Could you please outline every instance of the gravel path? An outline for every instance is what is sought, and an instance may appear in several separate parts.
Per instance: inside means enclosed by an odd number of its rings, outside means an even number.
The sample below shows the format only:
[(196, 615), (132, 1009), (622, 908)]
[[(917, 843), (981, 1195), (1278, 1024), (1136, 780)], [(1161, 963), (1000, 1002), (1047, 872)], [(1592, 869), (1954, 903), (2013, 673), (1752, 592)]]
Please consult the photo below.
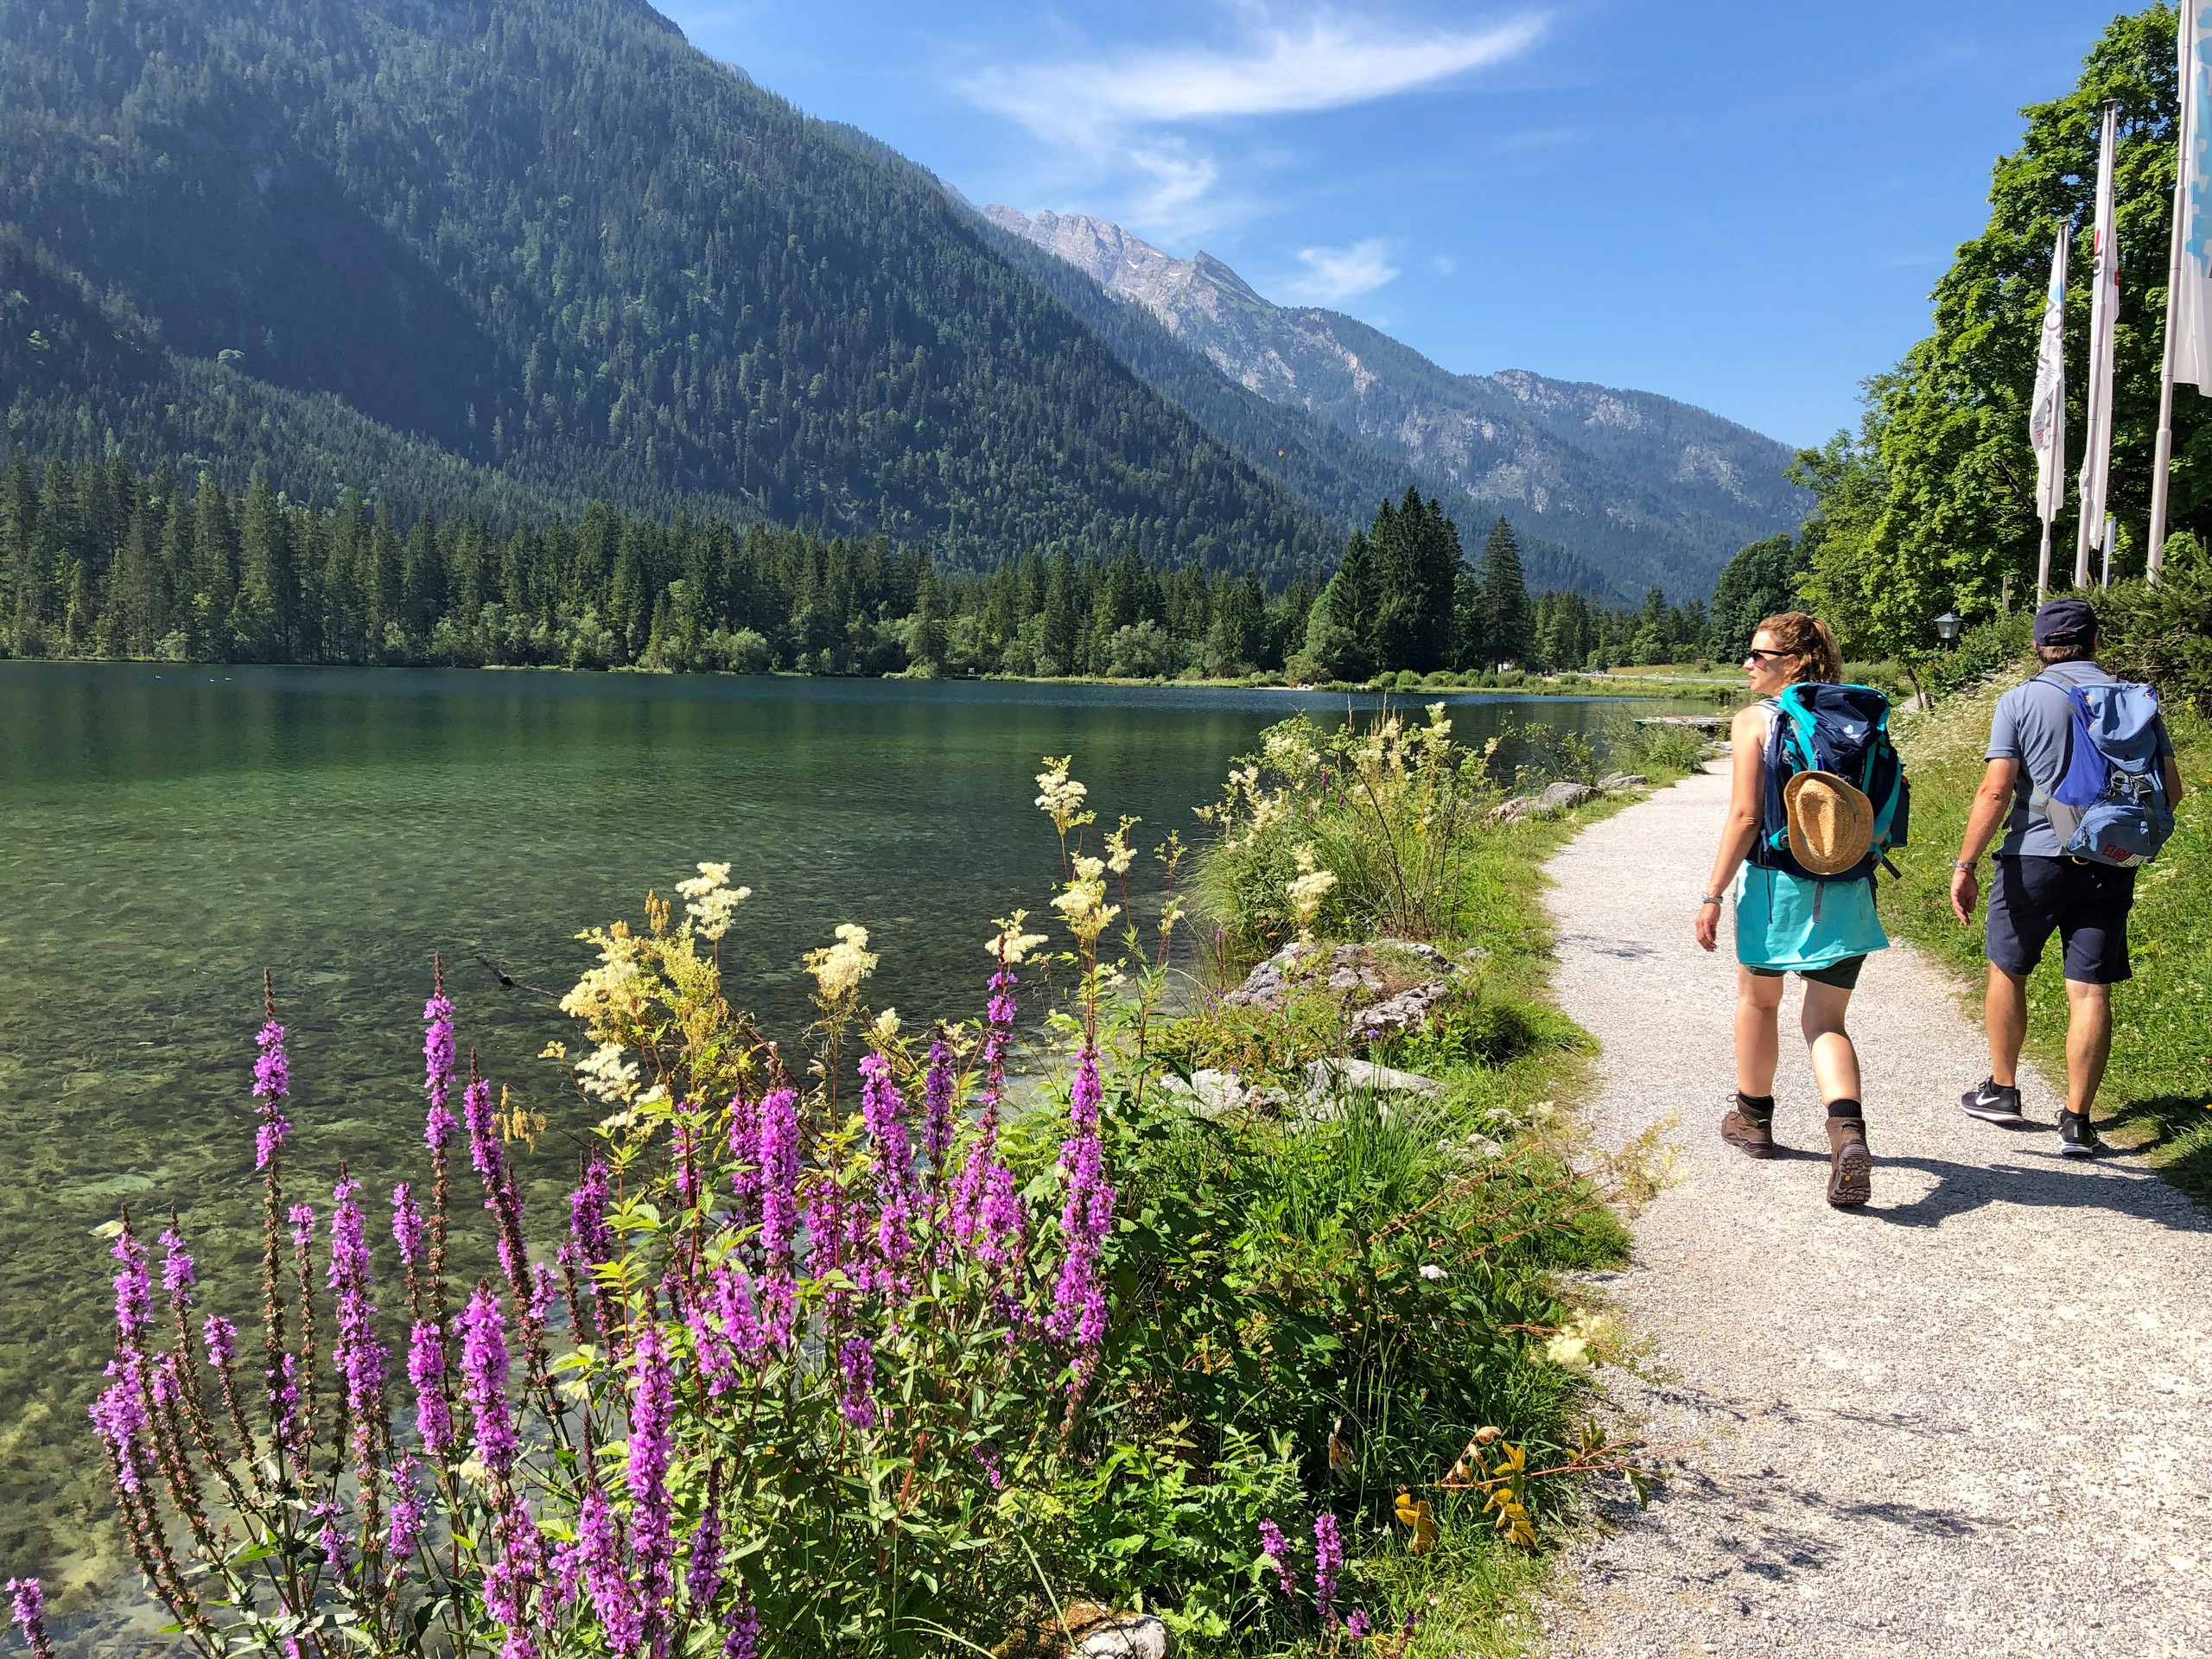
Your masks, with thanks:
[[(1827, 1208), (1821, 1116), (1788, 996), (1776, 1128), (1785, 1154), (1755, 1162), (1720, 1142), (1717, 1123), (1732, 1086), (1732, 951), (1700, 952), (1689, 928), (1726, 798), (1723, 775), (1691, 779), (1586, 830), (1553, 862), (1563, 1007), (1603, 1042), (1592, 1132), (1613, 1147), (1676, 1111), (1682, 1179), (1637, 1220), (1634, 1266), (1594, 1287), (1659, 1349), (1638, 1370), (1604, 1373), (1611, 1405), (1656, 1442), (1681, 1446), (1664, 1492), (1570, 1551), (1547, 1623), (1560, 1655), (2094, 1656), (2098, 1659), (2212, 1655), (2212, 1218), (2133, 1160), (2063, 1161), (2049, 1128), (2008, 1132), (1965, 1117), (1956, 1096), (1986, 1071), (1981, 1039), (1947, 975), (1904, 946), (1872, 959), (1852, 1009), (1865, 1071), (1875, 1200), (1857, 1214)], [(2041, 1077), (2022, 1077), (2029, 1116), (2050, 1126), (2060, 1101)]]

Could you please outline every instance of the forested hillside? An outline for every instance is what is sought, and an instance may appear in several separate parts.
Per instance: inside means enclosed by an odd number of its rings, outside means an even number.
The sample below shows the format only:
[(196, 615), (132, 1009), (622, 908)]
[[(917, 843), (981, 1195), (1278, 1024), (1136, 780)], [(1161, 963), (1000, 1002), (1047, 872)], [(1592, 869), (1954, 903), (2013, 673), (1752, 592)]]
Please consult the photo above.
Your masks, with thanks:
[(1654, 592), (1641, 612), (1605, 612), (1574, 593), (1527, 596), (1510, 531), (1499, 522), (1477, 570), (1463, 565), (1456, 527), (1411, 493), (1355, 536), (1321, 602), (1305, 577), (1272, 595), (1254, 574), (1154, 566), (1131, 543), (1112, 556), (1030, 550), (984, 575), (942, 572), (924, 550), (678, 512), (664, 521), (594, 503), (578, 516), (499, 529), (467, 512), (402, 516), (347, 489), (332, 509), (286, 503), (261, 478), (242, 493), (165, 465), (143, 476), (124, 456), (33, 466), (19, 451), (0, 472), (0, 657), (144, 658), (174, 661), (546, 666), (859, 674), (1211, 677), (1286, 673), (1297, 678), (1363, 680), (1377, 672), (1481, 671), (1498, 664), (1569, 668), (1694, 652), (1705, 630), (1701, 607), (1669, 609)]
[(1255, 570), (1271, 584), (1330, 565), (1341, 543), (1305, 506), (1134, 375), (1069, 309), (987, 246), (959, 211), (910, 168), (868, 155), (688, 46), (664, 18), (631, 0), (489, 0), (437, 9), (393, 0), (110, 0), (92, 7), (0, 0), (0, 219), (21, 236), (2, 245), (0, 389), (10, 435), (34, 448), (203, 462), (238, 488), (257, 470), (287, 495), (329, 504), (341, 479), (390, 502), (519, 518), (600, 499), (661, 516), (687, 500), (703, 512), (928, 544), (948, 568), (984, 567), (1038, 545), (1142, 549), (1147, 556)]

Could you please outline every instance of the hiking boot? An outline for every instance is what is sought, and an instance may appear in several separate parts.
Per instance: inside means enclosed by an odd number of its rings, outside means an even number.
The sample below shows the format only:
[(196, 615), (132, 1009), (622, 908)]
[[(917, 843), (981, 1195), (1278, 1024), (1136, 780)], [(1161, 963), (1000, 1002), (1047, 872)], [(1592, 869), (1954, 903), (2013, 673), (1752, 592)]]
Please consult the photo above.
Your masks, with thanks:
[(2062, 1156), (2078, 1159), (2093, 1159), (2109, 1150), (2094, 1132), (2086, 1114), (2077, 1114), (2062, 1109), (2057, 1119), (2060, 1139), (2059, 1152)]
[(1827, 1189), (1827, 1201), (1834, 1207), (1854, 1207), (1867, 1203), (1871, 1197), (1871, 1154), (1866, 1140), (1863, 1119), (1829, 1117), (1827, 1125), (1831, 1148), (1831, 1173)]
[(1738, 1092), (1732, 1098), (1730, 1110), (1724, 1116), (1720, 1128), (1721, 1139), (1755, 1159), (1770, 1159), (1774, 1154), (1774, 1142), (1771, 1126), (1774, 1109), (1770, 1103), (1764, 1107), (1751, 1106)]
[(2025, 1121), (2021, 1109), (2020, 1094), (2017, 1086), (1996, 1084), (1990, 1077), (1961, 1096), (1962, 1109), (1970, 1116), (1988, 1122), (2015, 1126)]

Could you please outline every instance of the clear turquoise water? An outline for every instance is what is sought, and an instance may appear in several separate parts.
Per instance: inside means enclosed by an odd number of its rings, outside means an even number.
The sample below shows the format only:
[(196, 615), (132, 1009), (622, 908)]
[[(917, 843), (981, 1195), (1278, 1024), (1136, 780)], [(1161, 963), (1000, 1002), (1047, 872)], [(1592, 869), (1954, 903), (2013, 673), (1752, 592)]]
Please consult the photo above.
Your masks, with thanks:
[[(665, 893), (702, 858), (727, 859), (754, 894), (723, 947), (731, 998), (794, 1034), (804, 1014), (798, 959), (844, 920), (864, 923), (883, 959), (870, 993), (914, 1020), (978, 1011), (990, 918), (1017, 905), (1042, 911), (1058, 862), (1050, 826), (1031, 804), (1039, 756), (1070, 753), (1102, 816), (1141, 815), (1141, 841), (1181, 828), (1263, 725), (1300, 706), (1340, 719), (1344, 700), (1271, 692), (530, 673), (221, 669), (0, 663), (0, 1573), (39, 1572), (91, 1590), (117, 1575), (107, 1493), (83, 1413), (106, 1354), (106, 1262), (92, 1231), (128, 1202), (150, 1235), (173, 1205), (194, 1237), (213, 1306), (244, 1314), (253, 1291), (249, 1065), (265, 965), (293, 1034), (295, 1197), (325, 1200), (341, 1159), (377, 1189), (416, 1176), (420, 1017), (434, 950), (445, 952), (464, 1045), (556, 1126), (533, 1158), (532, 1210), (554, 1206), (573, 1155), (556, 1131), (588, 1117), (537, 1050), (571, 1031), (549, 1002), (497, 986), (479, 952), (534, 984), (565, 988), (587, 960), (577, 929), (640, 912), (649, 886)], [(1596, 733), (1622, 723), (1618, 703), (1493, 698), (1461, 702), (1456, 734), (1478, 740), (1503, 719), (1538, 718)]]

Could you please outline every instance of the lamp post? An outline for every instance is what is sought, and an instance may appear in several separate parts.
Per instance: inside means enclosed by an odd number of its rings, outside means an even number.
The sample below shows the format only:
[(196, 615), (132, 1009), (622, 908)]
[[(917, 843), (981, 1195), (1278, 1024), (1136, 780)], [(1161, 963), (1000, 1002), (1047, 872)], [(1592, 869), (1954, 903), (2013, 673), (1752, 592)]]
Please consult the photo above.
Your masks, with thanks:
[(1947, 648), (1955, 645), (1962, 628), (1962, 620), (1954, 611), (1948, 611), (1936, 619), (1933, 625), (1937, 636)]

